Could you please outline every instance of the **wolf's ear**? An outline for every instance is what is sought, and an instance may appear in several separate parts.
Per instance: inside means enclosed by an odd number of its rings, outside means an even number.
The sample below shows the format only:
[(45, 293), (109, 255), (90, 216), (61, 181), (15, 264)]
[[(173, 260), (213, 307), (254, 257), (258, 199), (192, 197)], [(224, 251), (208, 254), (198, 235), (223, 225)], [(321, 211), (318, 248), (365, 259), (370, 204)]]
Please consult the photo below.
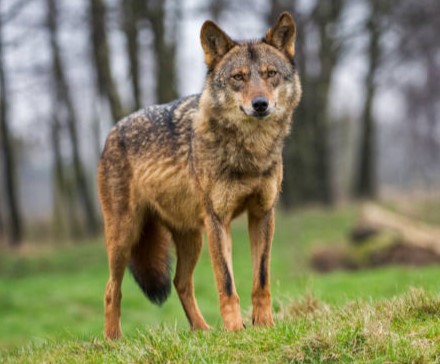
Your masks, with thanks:
[(286, 54), (289, 58), (293, 58), (295, 51), (296, 25), (291, 15), (287, 12), (283, 12), (280, 16), (276, 24), (272, 28), (268, 30), (264, 39), (265, 42), (273, 46), (281, 51)]
[(208, 20), (202, 26), (200, 35), (202, 48), (203, 48), (206, 63), (209, 69), (212, 69), (220, 60), (235, 44), (233, 40), (225, 33), (213, 22)]

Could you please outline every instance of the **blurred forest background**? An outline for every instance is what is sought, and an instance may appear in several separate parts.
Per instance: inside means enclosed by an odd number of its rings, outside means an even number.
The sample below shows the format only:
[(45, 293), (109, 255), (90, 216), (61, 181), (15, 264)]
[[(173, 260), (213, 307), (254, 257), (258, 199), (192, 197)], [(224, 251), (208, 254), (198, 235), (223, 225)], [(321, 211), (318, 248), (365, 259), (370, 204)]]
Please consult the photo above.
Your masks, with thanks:
[(317, 1), (295, 0), (165, 0), (0, 0), (0, 241), (15, 246), (26, 240), (43, 239), (79, 239), (99, 233), (101, 224), (95, 184), (95, 171), (105, 136), (113, 124), (126, 114), (150, 104), (167, 102), (184, 95), (201, 92), (205, 71), (199, 38), (200, 25), (207, 19), (213, 19), (235, 39), (260, 38), (283, 10), (291, 11), (297, 23), (296, 61), (305, 93), (295, 116), (294, 128), (285, 148), (285, 180), (280, 205), (287, 209), (313, 204), (331, 205), (355, 199), (375, 199), (395, 195), (405, 198), (415, 194), (438, 197), (440, 182), (440, 2), (436, 0), (327, 0)]

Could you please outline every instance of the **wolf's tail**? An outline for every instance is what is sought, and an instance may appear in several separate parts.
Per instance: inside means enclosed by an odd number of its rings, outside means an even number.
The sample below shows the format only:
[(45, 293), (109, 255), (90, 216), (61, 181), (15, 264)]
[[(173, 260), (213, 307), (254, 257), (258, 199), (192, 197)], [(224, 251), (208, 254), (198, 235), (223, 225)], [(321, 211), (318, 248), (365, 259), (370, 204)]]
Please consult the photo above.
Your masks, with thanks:
[(160, 305), (165, 302), (169, 295), (171, 290), (171, 280), (170, 276), (171, 264), (170, 252), (171, 242), (171, 237), (169, 232), (162, 224), (155, 222), (147, 221), (144, 225), (140, 235), (139, 242), (132, 248), (129, 268), (133, 276), (140, 287), (149, 300), (155, 304)]

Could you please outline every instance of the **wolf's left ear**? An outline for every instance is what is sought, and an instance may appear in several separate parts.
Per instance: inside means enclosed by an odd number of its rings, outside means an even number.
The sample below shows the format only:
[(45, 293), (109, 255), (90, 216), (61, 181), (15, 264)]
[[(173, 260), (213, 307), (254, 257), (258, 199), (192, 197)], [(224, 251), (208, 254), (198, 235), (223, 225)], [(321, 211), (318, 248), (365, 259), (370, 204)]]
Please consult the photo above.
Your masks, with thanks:
[(276, 24), (272, 28), (268, 30), (264, 39), (265, 42), (273, 46), (281, 51), (286, 54), (289, 58), (293, 58), (295, 53), (295, 49), (296, 27), (295, 23), (291, 15), (287, 12), (283, 12), (280, 16)]
[(212, 69), (229, 50), (235, 45), (234, 41), (213, 22), (208, 20), (202, 26), (200, 35), (202, 48), (203, 48), (206, 63), (209, 69)]

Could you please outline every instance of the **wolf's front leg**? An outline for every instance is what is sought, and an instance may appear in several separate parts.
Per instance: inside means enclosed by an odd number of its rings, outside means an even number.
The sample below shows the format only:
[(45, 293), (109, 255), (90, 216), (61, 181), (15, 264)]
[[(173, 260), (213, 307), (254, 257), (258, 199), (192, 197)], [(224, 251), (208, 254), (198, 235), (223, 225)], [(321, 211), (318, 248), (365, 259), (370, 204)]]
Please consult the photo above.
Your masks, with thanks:
[(271, 245), (274, 232), (274, 212), (272, 208), (269, 212), (260, 216), (249, 213), (248, 221), (251, 247), (253, 271), (253, 277), (252, 300), (253, 306), (252, 321), (254, 325), (273, 325), (273, 320), (271, 306), (270, 283), (270, 269), (269, 271)]
[(208, 238), (209, 248), (212, 263), (219, 295), (220, 307), (221, 313), (226, 330), (235, 331), (242, 329), (244, 326), (240, 311), (239, 298), (237, 294), (233, 277), (232, 262), (232, 242), (229, 227), (229, 223), (224, 225), (214, 213), (206, 218), (205, 223)]

